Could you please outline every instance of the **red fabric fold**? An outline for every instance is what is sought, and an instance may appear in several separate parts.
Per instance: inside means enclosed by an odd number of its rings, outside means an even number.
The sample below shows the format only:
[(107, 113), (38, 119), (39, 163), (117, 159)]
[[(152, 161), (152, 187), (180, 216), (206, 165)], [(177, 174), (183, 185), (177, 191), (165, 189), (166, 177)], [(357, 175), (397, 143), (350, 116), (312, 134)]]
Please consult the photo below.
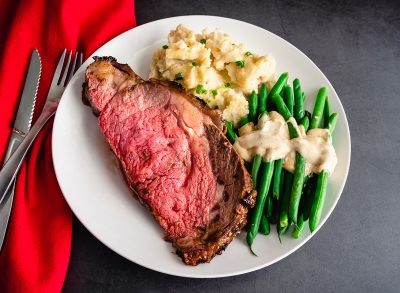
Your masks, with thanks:
[[(133, 0), (108, 1), (104, 0), (89, 1), (67, 0), (62, 1), (40, 0), (28, 0), (24, 1), (2, 0), (0, 4), (0, 66), (1, 70), (0, 89), (0, 158), (4, 157), (18, 105), (32, 48), (37, 48), (42, 58), (42, 75), (36, 105), (34, 120), (39, 114), (44, 104), (58, 59), (64, 48), (83, 51), (86, 56), (92, 55), (93, 51), (112, 38), (136, 25)], [(44, 128), (35, 142), (18, 176), (14, 203), (6, 240), (0, 256), (0, 292), (61, 292), (68, 265), (70, 253), (72, 232), (72, 214), (63, 197), (54, 174), (51, 149), (52, 120)]]

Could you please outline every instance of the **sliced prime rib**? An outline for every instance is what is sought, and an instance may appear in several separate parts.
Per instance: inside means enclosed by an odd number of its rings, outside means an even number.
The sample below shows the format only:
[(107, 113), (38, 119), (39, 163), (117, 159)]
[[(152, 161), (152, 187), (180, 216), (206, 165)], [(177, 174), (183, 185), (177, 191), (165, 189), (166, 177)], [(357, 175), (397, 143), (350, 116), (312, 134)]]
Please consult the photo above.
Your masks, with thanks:
[(210, 261), (216, 254), (220, 254), (245, 225), (248, 209), (254, 205), (256, 196), (251, 179), (243, 164), (242, 160), (226, 138), (220, 112), (209, 108), (201, 101), (170, 83), (155, 80), (143, 81), (126, 65), (119, 64), (113, 57), (98, 58), (87, 68), (83, 96), (90, 104), (98, 116), (98, 123), (111, 148), (119, 160), (127, 182), (140, 202), (150, 210), (165, 232), (165, 239), (173, 244), (185, 264), (194, 265)]

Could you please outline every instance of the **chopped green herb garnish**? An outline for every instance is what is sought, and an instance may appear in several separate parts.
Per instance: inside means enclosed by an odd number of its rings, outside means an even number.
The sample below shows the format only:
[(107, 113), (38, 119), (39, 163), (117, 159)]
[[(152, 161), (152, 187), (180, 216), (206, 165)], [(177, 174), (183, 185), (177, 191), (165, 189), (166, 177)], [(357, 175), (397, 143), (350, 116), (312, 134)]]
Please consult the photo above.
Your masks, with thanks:
[(212, 89), (212, 94), (214, 97), (217, 96), (218, 92), (215, 88), (213, 91)]
[(245, 66), (245, 61), (243, 60), (239, 60), (234, 63), (239, 67), (242, 68), (246, 67)]
[(201, 44), (205, 44), (206, 43), (206, 39), (204, 38), (203, 37), (200, 41)]
[(210, 101), (212, 100), (208, 99), (206, 101), (208, 104), (212, 102)]
[(176, 81), (183, 80), (183, 76), (181, 72), (179, 72), (175, 74), (175, 79)]
[(252, 53), (248, 51), (244, 54), (246, 57), (247, 57), (251, 55), (252, 55)]
[(193, 60), (192, 65), (195, 67), (199, 65), (198, 62), (194, 61)]
[(228, 82), (224, 84), (225, 88), (232, 88), (232, 87), (231, 83)]
[(168, 49), (170, 47), (167, 45), (162, 46), (163, 49)]
[(206, 94), (207, 92), (207, 90), (201, 85), (197, 85), (195, 90), (197, 94)]

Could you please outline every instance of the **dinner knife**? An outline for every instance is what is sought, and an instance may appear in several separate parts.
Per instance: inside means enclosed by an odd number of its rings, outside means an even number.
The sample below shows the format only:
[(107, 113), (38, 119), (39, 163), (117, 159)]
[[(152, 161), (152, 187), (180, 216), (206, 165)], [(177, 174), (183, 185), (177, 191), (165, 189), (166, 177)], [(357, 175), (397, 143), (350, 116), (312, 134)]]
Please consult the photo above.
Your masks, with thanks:
[[(37, 49), (33, 49), (31, 56), (28, 70), (22, 94), (17, 114), (15, 119), (12, 133), (9, 142), (4, 162), (5, 163), (11, 155), (17, 148), (23, 139), (25, 135), (30, 129), (33, 115), (37, 92), (40, 80), (41, 72), (41, 61), (39, 53)], [(0, 201), (0, 249), (2, 248), (11, 212), (14, 195), (15, 181), (14, 181), (13, 185)]]

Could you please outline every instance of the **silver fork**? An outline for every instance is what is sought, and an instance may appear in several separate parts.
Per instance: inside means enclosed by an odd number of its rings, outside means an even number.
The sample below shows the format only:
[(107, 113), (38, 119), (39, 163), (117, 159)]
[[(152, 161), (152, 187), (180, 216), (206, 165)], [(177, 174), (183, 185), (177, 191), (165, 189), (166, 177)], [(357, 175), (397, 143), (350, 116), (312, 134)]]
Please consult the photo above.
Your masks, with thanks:
[(78, 52), (75, 53), (75, 56), (71, 67), (70, 67), (72, 56), (72, 50), (70, 52), (66, 63), (64, 67), (66, 52), (65, 48), (56, 68), (50, 88), (44, 107), (40, 115), (17, 149), (4, 165), (0, 172), (0, 203), (2, 202), (6, 193), (10, 187), (17, 174), (30, 147), (40, 131), (51, 117), (55, 114), (62, 94), (66, 86), (72, 77), (76, 70), (82, 64), (83, 54)]

